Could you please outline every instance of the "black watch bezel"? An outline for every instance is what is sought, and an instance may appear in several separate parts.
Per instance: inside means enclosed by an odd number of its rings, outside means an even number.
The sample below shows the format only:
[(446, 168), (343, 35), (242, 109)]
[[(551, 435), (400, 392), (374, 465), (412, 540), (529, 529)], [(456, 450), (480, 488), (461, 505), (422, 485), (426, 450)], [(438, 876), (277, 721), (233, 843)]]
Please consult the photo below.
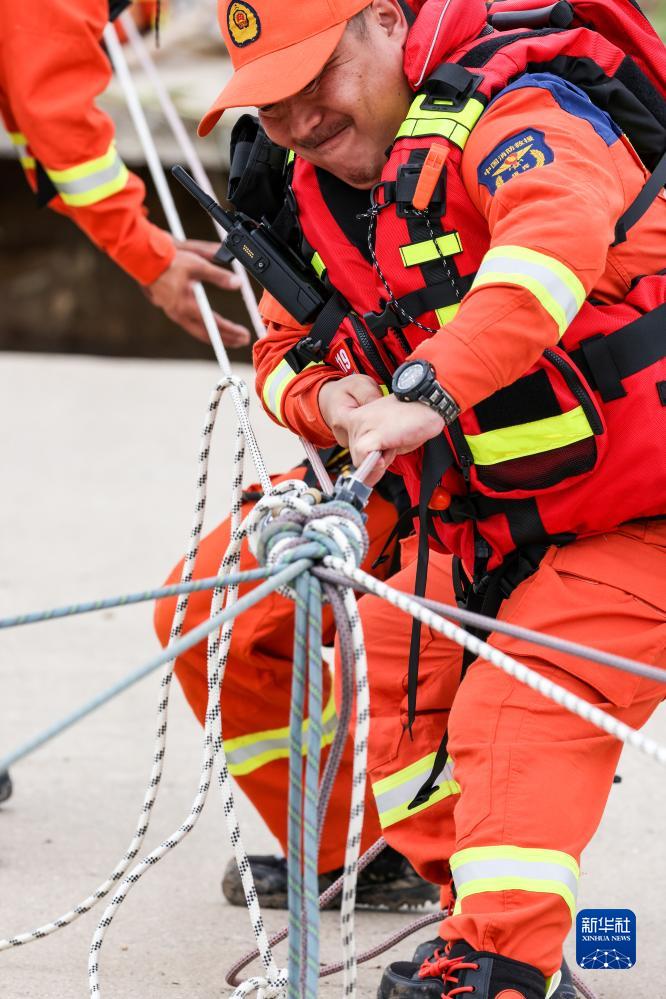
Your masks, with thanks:
[[(401, 364), (396, 370), (393, 375), (392, 382), (392, 391), (398, 400), (403, 401), (420, 401), (429, 387), (435, 380), (435, 369), (428, 361), (417, 359), (412, 359)], [(402, 391), (397, 387), (401, 376), (406, 370), (419, 366), (422, 370), (422, 375), (418, 382), (410, 389), (406, 391)]]

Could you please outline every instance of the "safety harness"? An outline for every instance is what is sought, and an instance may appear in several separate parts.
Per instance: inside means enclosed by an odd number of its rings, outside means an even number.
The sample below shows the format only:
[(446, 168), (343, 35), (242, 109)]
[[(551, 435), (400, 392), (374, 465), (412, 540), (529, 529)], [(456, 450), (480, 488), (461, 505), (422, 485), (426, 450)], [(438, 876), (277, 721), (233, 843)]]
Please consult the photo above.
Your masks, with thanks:
[[(387, 387), (394, 369), (425, 340), (451, 321), (469, 289), (504, 278), (530, 288), (557, 323), (562, 339), (519, 379), (463, 414), (440, 438), (395, 461), (419, 514), (420, 535), (416, 593), (424, 594), (429, 546), (453, 552), (458, 600), (493, 616), (512, 589), (534, 572), (546, 549), (636, 518), (663, 516), (666, 484), (666, 275), (648, 275), (636, 281), (622, 304), (606, 306), (588, 300), (575, 274), (553, 258), (525, 248), (489, 250), (489, 233), (464, 189), (460, 167), (466, 140), (490, 101), (524, 74), (552, 74), (576, 86), (610, 117), (653, 175), (616, 227), (616, 243), (623, 240), (666, 183), (665, 49), (639, 10), (627, 0), (584, 0), (526, 9), (525, 0), (501, 0), (488, 6), (474, 0), (456, 6), (446, 22), (447, 3), (430, 0), (422, 5), (408, 41), (405, 69), (417, 94), (397, 134), (381, 178), (361, 213), (366, 226), (365, 244), (350, 219), (347, 188), (303, 160), (288, 158), (290, 200), (296, 205), (301, 252), (332, 292), (329, 302), (308, 333), (266, 380), (263, 400), (281, 420), (281, 397), (303, 368), (322, 363), (368, 374)], [(418, 625), (412, 635), (408, 692), (409, 725), (415, 717), (419, 635)], [(434, 790), (432, 774), (413, 803)], [(452, 24), (456, 51), (444, 48)], [(444, 739), (432, 772), (446, 756)]]

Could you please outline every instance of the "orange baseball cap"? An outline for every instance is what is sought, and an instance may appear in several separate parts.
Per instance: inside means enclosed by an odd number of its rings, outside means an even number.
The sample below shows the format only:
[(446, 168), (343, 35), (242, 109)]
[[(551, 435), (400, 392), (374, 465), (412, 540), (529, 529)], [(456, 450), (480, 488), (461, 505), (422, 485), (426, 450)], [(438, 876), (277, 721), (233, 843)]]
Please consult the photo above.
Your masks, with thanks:
[(218, 0), (218, 19), (234, 68), (233, 76), (199, 124), (198, 135), (204, 136), (208, 134), (228, 107), (259, 106), (280, 101), (297, 93), (316, 77), (335, 49), (343, 34), (348, 20), (368, 5), (372, 0), (305, 0), (301, 2), (286, 0), (253, 0), (253, 4), (240, 0)]

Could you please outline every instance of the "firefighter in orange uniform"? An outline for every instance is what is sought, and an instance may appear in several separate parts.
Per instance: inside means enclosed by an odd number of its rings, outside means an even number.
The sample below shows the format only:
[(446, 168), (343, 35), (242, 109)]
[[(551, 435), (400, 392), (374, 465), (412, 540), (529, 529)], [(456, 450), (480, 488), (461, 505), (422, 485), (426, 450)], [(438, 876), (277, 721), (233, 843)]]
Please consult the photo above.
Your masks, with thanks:
[[(664, 49), (640, 11), (624, 0), (561, 4), (531, 11), (519, 0), (487, 6), (480, 0), (417, 0), (408, 15), (399, 0), (315, 0), (291, 19), (276, 0), (222, 0), (218, 14), (236, 71), (199, 127), (206, 135), (227, 107), (255, 105), (268, 138), (294, 154), (289, 178), (305, 255), (344, 300), (335, 330), (329, 316), (308, 331), (320, 354), (308, 364), (297, 361), (304, 331), (282, 323), (254, 348), (258, 390), (272, 418), (318, 443), (347, 445), (357, 466), (374, 449), (383, 453), (378, 475), (391, 465), (420, 506), (420, 564), (413, 549), (393, 584), (410, 590), (432, 544), (425, 594), (490, 611), (501, 619), (666, 667), (665, 380), (666, 247)], [(419, 676), (407, 666), (411, 628), (372, 596), (360, 601), (370, 662), (371, 724), (369, 772), (385, 837), (425, 876), (450, 887), (452, 910), (433, 945), (419, 951), (424, 964), (401, 962), (385, 970), (380, 998), (472, 994), (481, 999), (572, 999), (572, 984), (561, 978), (562, 946), (575, 916), (580, 857), (600, 821), (622, 744), (480, 658), (468, 665), (451, 642), (423, 628)], [(491, 632), (489, 641), (522, 663), (634, 728), (641, 728), (664, 696), (664, 685)]]
[[(192, 282), (204, 281), (227, 290), (239, 287), (238, 277), (210, 262), (218, 245), (194, 240), (176, 245), (170, 235), (148, 220), (143, 203), (145, 191), (142, 181), (127, 169), (116, 148), (113, 121), (95, 105), (96, 96), (105, 90), (112, 72), (101, 45), (102, 33), (111, 13), (108, 0), (24, 0), (20, 3), (0, 3), (0, 114), (37, 201), (71, 218), (89, 238), (142, 287), (150, 300), (191, 335), (208, 341), (192, 291)], [(219, 331), (226, 345), (239, 346), (249, 342), (249, 330), (216, 314)], [(111, 5), (113, 15), (129, 4), (115, 1)]]

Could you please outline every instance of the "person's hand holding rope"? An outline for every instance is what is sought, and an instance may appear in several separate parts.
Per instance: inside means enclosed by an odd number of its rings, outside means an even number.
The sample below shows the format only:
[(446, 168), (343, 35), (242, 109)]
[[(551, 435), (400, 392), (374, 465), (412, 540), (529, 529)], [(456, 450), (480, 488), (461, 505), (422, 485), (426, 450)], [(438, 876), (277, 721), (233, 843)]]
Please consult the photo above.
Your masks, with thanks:
[[(236, 291), (240, 286), (240, 279), (230, 271), (222, 268), (211, 261), (220, 244), (199, 240), (186, 240), (176, 244), (176, 254), (170, 266), (151, 284), (143, 289), (151, 302), (163, 310), (168, 317), (195, 338), (207, 343), (209, 339), (206, 333), (199, 309), (193, 293), (193, 282), (200, 281), (213, 285), (226, 291)], [(239, 347), (247, 345), (250, 340), (250, 333), (246, 327), (235, 323), (214, 312), (214, 317), (223, 342), (228, 347)]]

